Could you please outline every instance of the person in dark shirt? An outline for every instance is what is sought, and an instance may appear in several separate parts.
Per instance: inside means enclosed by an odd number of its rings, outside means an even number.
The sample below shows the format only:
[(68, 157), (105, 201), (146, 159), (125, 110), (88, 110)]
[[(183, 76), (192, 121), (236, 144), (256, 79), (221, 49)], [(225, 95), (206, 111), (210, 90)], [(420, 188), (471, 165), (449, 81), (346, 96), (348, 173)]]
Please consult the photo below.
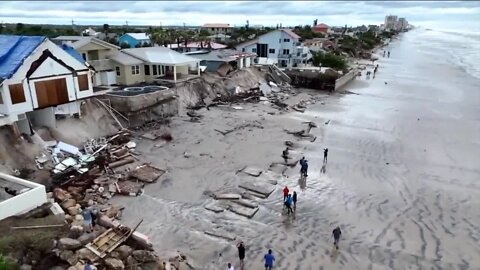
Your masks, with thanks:
[(240, 270), (243, 270), (244, 268), (245, 249), (244, 243), (242, 241), (238, 244), (237, 249), (238, 247), (238, 254), (240, 262)]
[(296, 210), (297, 198), (297, 194), (295, 190), (293, 193), (292, 199), (293, 203), (293, 207), (295, 211)]
[(324, 163), (327, 163), (328, 155), (328, 148), (325, 148), (324, 151)]
[(337, 226), (332, 232), (334, 240), (334, 244), (337, 250), (338, 248), (339, 250), (338, 243), (339, 242), (341, 235), (341, 231), (339, 227)]
[(288, 147), (282, 152), (282, 156), (286, 164), (287, 162), (288, 164), (288, 156), (289, 154)]

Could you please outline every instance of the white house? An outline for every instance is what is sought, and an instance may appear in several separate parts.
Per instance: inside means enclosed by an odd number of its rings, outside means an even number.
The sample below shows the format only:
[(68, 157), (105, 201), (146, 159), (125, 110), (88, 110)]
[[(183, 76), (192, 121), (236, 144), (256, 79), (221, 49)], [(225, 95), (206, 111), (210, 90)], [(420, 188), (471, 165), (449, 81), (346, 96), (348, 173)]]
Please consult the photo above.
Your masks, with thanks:
[(121, 48), (117, 46), (94, 37), (80, 36), (59, 36), (51, 40), (58, 44), (71, 46), (74, 49), (81, 55), (85, 61), (94, 68), (95, 74), (93, 81), (94, 86), (105, 85), (110, 85), (117, 84), (114, 66), (110, 59), (106, 56), (114, 54)]
[(228, 34), (232, 32), (233, 31), (233, 27), (229, 24), (221, 23), (208, 23), (201, 26), (202, 31), (203, 30), (205, 30), (212, 34)]
[(308, 49), (305, 50), (299, 36), (289, 29), (278, 29), (280, 30), (275, 30), (260, 36), (253, 40), (242, 43), (236, 46), (235, 48), (243, 52), (251, 52), (256, 53), (258, 57), (256, 58), (257, 64), (268, 65), (277, 65), (280, 67), (290, 67), (297, 66), (301, 64), (305, 65), (312, 56)]
[(21, 133), (32, 134), (31, 123), (46, 126), (55, 125), (55, 108), (59, 106), (67, 109), (72, 113), (76, 113), (79, 107), (76, 101), (93, 95), (92, 80), (92, 72), (73, 49), (66, 51), (43, 36), (24, 36), (0, 35), (0, 126), (14, 124)]

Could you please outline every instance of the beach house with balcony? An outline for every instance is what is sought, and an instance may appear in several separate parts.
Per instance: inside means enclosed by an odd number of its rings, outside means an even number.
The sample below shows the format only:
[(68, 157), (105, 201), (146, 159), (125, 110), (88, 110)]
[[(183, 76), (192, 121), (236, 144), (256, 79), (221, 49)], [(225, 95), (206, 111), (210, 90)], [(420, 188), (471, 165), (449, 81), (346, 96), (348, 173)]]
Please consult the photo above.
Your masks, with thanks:
[(257, 64), (266, 65), (276, 65), (280, 67), (292, 67), (300, 65), (306, 65), (312, 56), (308, 49), (305, 49), (301, 41), (301, 37), (295, 33), (290, 29), (278, 29), (260, 36), (250, 41), (245, 42), (235, 46), (236, 49), (243, 52), (251, 52), (256, 53), (258, 57), (255, 60)]
[(208, 23), (201, 26), (201, 30), (205, 30), (209, 32), (209, 33), (213, 35), (220, 34), (225, 34), (223, 35), (229, 34), (233, 31), (233, 27), (229, 24), (221, 23)]
[(117, 46), (101, 40), (97, 38), (89, 36), (60, 36), (52, 39), (56, 44), (63, 45), (68, 45), (77, 51), (90, 66), (94, 69), (95, 73), (93, 79), (93, 85), (96, 86), (104, 85), (106, 86), (116, 84), (116, 75), (112, 61), (108, 57), (108, 56), (116, 53), (120, 48)]
[(79, 113), (79, 106), (77, 100), (93, 96), (92, 72), (86, 65), (79, 54), (74, 50), (58, 46), (44, 36), (28, 36), (0, 35), (0, 126), (7, 125), (12, 125), (16, 131), (30, 135), (33, 134), (32, 126), (55, 126), (55, 115), (60, 111), (67, 111), (71, 114)]

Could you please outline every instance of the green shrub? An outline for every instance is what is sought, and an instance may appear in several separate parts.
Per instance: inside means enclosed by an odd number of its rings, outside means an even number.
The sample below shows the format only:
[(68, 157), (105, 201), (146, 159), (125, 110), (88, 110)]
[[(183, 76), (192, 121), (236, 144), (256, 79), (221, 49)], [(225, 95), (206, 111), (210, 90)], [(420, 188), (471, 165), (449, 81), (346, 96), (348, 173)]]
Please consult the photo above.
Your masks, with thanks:
[(326, 53), (318, 52), (313, 54), (313, 62), (314, 66), (330, 67), (331, 68), (338, 70), (343, 70), (347, 68), (347, 62), (343, 56), (336, 55), (332, 53)]

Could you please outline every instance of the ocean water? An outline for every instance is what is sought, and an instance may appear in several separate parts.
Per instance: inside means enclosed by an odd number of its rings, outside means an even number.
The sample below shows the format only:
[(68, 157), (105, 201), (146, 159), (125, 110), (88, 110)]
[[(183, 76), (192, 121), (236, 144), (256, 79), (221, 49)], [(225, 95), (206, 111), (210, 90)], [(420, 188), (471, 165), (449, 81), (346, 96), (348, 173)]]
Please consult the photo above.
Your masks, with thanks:
[(416, 35), (423, 39), (424, 45), (430, 49), (440, 51), (444, 53), (447, 60), (453, 65), (457, 66), (476, 78), (480, 78), (480, 31), (452, 31), (430, 30), (417, 30)]

